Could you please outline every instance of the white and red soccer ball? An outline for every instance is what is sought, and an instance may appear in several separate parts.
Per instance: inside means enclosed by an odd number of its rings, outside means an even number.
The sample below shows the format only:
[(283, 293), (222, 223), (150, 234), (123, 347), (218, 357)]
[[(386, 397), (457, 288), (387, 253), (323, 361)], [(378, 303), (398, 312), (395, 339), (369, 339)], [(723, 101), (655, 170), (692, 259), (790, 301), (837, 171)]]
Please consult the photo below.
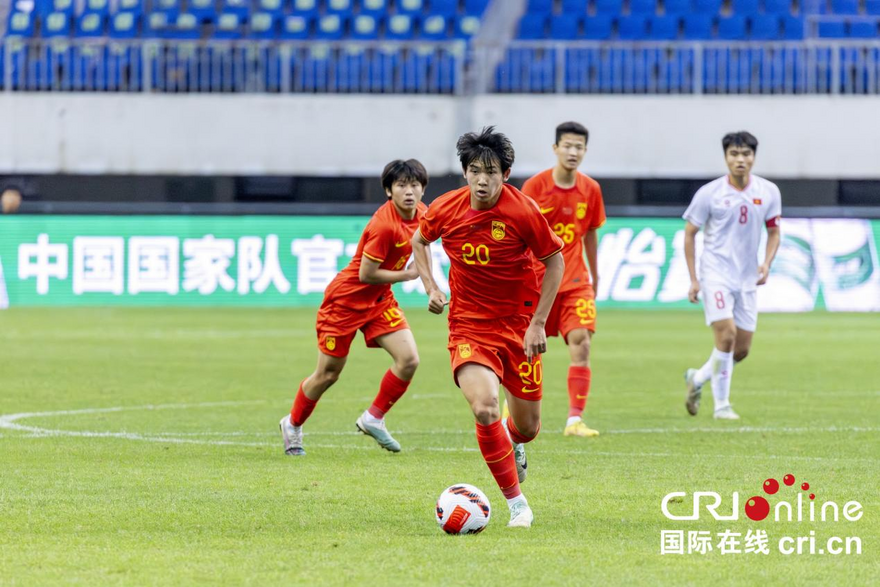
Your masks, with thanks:
[(475, 534), (481, 532), (489, 523), (491, 512), (489, 501), (485, 494), (479, 489), (472, 485), (462, 483), (453, 485), (442, 492), (436, 504), (436, 518), (442, 530), (449, 534)]

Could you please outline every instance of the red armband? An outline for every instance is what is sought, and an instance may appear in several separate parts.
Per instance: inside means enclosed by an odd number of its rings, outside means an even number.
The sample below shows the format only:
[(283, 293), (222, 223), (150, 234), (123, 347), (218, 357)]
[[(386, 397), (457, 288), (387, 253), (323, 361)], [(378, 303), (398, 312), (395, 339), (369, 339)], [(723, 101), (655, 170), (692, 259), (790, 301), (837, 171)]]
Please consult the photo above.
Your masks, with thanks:
[(766, 227), (769, 228), (776, 228), (780, 226), (781, 220), (781, 216), (776, 216), (766, 221)]

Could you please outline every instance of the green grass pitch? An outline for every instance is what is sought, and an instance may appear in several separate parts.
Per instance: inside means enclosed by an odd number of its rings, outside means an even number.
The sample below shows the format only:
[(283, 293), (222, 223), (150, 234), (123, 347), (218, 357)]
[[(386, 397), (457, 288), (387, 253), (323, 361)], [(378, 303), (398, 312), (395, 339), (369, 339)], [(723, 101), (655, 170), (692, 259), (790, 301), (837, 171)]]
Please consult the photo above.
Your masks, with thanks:
[[(370, 401), (389, 360), (382, 350), (367, 350), (358, 338), (341, 381), (322, 400), (306, 427), (306, 458), (284, 457), (276, 424), (289, 407), (297, 384), (315, 366), (314, 310), (10, 309), (0, 317), (0, 585), (423, 585), (868, 585), (880, 577), (880, 315), (762, 315), (751, 357), (734, 371), (732, 401), (743, 418), (740, 422), (714, 422), (708, 387), (699, 417), (688, 417), (683, 406), (683, 370), (701, 364), (712, 347), (700, 312), (602, 312), (593, 351), (593, 384), (586, 422), (603, 432), (598, 439), (565, 438), (567, 352), (556, 338), (545, 356), (543, 431), (528, 448), (530, 477), (522, 486), (537, 516), (533, 529), (508, 529), (505, 503), (477, 450), (471, 414), (449, 374), (445, 320), (414, 308), (407, 311), (423, 359), (411, 389), (387, 418), (404, 451), (393, 456), (354, 432), (354, 421)], [(860, 501), (865, 515), (857, 522), (793, 522), (713, 521), (705, 510), (698, 522), (668, 521), (659, 510), (662, 497), (673, 490), (689, 492), (676, 511), (686, 511), (692, 491), (717, 491), (724, 499), (720, 512), (730, 512), (731, 492), (738, 491), (741, 503), (760, 492), (764, 479), (791, 474), (799, 481), (779, 494), (794, 495), (802, 481), (809, 482), (818, 502)], [(474, 483), (489, 495), (494, 516), (485, 533), (455, 538), (441, 533), (432, 514), (439, 491), (456, 482)], [(770, 554), (660, 554), (661, 530), (765, 530), (770, 538)], [(813, 530), (819, 548), (828, 536), (859, 537), (862, 555), (780, 554), (775, 543), (782, 535), (809, 536)]]

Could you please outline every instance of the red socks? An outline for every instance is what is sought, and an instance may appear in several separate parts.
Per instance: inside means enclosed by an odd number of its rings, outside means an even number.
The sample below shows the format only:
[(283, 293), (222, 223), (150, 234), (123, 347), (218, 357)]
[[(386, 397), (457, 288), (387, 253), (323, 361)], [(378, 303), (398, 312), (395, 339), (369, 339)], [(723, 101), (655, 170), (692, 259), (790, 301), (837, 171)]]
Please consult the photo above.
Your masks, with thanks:
[(505, 498), (510, 499), (521, 495), (512, 446), (499, 420), (489, 425), (476, 424), (476, 434), (481, 453)]
[[(537, 436), (537, 432), (535, 437), (528, 437), (519, 432), (515, 425), (512, 417), (507, 417), (507, 428), (510, 438), (514, 443), (521, 444), (531, 442)], [(539, 425), (538, 431), (540, 431), (540, 423)]]
[(568, 376), (568, 391), (570, 400), (569, 417), (581, 417), (585, 408), (590, 387), (591, 379), (591, 371), (590, 367), (586, 367), (570, 366)]
[(404, 395), (411, 381), (405, 381), (399, 378), (389, 369), (385, 374), (380, 385), (379, 391), (368, 411), (372, 416), (378, 419), (384, 418), (385, 413)]
[(305, 396), (301, 382), (291, 410), (291, 421), (294, 426), (301, 426), (309, 417), (317, 404), (317, 400), (312, 400)]

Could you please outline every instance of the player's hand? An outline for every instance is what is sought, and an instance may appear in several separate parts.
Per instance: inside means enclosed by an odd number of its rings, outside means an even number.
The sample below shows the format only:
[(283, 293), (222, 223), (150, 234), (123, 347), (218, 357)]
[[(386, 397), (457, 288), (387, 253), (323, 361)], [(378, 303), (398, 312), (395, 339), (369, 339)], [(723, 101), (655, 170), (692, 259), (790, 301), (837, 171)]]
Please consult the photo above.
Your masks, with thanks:
[(438, 314), (442, 314), (444, 307), (449, 304), (449, 302), (444, 292), (438, 290), (434, 290), (429, 295), (428, 309), (431, 313)]
[(698, 295), (700, 291), (700, 285), (698, 281), (692, 281), (688, 294), (688, 298), (691, 303), (698, 303)]
[(770, 267), (766, 265), (761, 265), (758, 270), (759, 278), (756, 285), (762, 285), (766, 284), (770, 271)]
[(533, 322), (529, 325), (523, 340), (523, 350), (527, 359), (530, 363), (541, 354), (546, 352), (547, 342), (545, 330), (542, 325), (538, 325)]

